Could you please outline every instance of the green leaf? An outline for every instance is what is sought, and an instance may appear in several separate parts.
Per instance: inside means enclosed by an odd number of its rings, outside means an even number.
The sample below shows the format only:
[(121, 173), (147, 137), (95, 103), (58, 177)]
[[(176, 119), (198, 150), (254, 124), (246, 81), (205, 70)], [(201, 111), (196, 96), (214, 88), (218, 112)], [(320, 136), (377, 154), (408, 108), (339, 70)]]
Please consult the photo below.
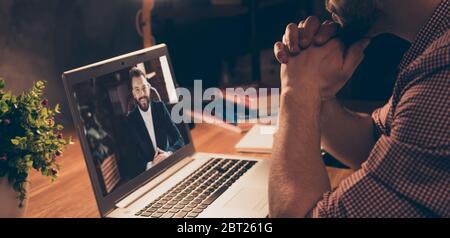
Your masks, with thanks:
[(0, 112), (3, 114), (7, 113), (8, 111), (9, 113), (9, 108), (8, 104), (4, 101), (0, 101)]
[(41, 88), (45, 87), (45, 81), (38, 81), (37, 80), (36, 85), (37, 88)]
[(35, 91), (31, 91), (30, 94), (32, 97), (37, 98), (39, 96)]
[(43, 118), (47, 118), (49, 114), (49, 110), (46, 108), (42, 109), (40, 112), (40, 116)]
[(60, 104), (56, 104), (55, 109), (54, 109), (56, 113), (60, 114), (61, 113), (61, 109)]
[(43, 176), (48, 176), (47, 172), (49, 171), (45, 168), (43, 168), (42, 167), (41, 172)]
[(11, 139), (11, 143), (16, 146), (20, 144), (20, 140), (16, 139)]
[(7, 101), (8, 101), (12, 98), (12, 94), (9, 92), (8, 92), (4, 94), (2, 98), (2, 100)]
[(2, 79), (0, 79), (0, 89), (3, 89), (5, 86), (5, 81)]
[(46, 85), (46, 81), (37, 81), (35, 84), (34, 89), (34, 93), (38, 94), (36, 95), (41, 95), (41, 92), (45, 89)]
[(30, 113), (27, 118), (27, 120), (29, 124), (34, 126), (36, 123), (36, 121)]

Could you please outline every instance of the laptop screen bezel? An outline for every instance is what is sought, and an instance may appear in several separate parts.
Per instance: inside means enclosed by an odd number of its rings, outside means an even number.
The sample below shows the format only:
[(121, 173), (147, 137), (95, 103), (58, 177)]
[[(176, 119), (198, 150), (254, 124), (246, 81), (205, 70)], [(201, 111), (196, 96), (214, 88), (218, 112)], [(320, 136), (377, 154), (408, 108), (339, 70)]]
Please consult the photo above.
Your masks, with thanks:
[(109, 74), (123, 69), (132, 67), (136, 65), (159, 57), (166, 56), (169, 63), (170, 71), (176, 88), (178, 87), (168, 49), (164, 43), (156, 46), (131, 53), (77, 69), (66, 72), (62, 75), (64, 85), (76, 131), (81, 145), (98, 206), (101, 216), (104, 217), (115, 209), (115, 205), (124, 198), (138, 189), (150, 181), (158, 175), (186, 157), (193, 155), (195, 151), (189, 127), (184, 124), (189, 143), (179, 150), (166, 160), (162, 162), (150, 170), (143, 173), (115, 190), (109, 194), (105, 195), (102, 188), (102, 181), (98, 176), (94, 161), (87, 139), (83, 134), (84, 127), (77, 105), (74, 92), (74, 86), (78, 84), (100, 76)]

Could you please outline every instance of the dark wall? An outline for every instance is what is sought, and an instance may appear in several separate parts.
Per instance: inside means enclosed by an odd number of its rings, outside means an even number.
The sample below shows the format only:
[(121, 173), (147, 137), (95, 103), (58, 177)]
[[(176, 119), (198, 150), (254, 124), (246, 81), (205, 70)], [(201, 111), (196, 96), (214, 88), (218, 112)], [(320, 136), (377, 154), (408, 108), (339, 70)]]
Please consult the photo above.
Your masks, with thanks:
[(140, 6), (139, 1), (129, 1), (115, 0), (101, 1), (79, 0), (68, 1), (52, 0), (1, 0), (0, 5), (0, 76), (6, 79), (8, 89), (16, 93), (29, 89), (33, 81), (40, 80), (48, 80), (47, 96), (52, 104), (63, 103), (63, 118), (67, 123), (71, 121), (60, 76), (64, 71), (141, 48), (141, 41), (134, 28), (134, 19), (136, 11)]
[[(58, 102), (63, 104), (63, 111), (67, 124), (71, 122), (60, 77), (61, 73), (67, 70), (136, 50), (141, 48), (141, 40), (135, 29), (135, 14), (142, 3), (138, 0), (73, 0), (69, 1), (53, 0), (1, 0), (0, 8), (0, 76), (6, 79), (9, 89), (17, 93), (30, 87), (33, 81), (45, 79), (49, 82), (48, 97), (53, 104)], [(249, 54), (252, 46), (251, 39), (251, 20), (249, 12), (241, 9), (220, 11), (208, 10), (209, 0), (166, 0), (157, 2), (153, 24), (157, 43), (167, 43), (171, 52), (178, 81), (183, 86), (191, 86), (194, 79), (204, 79), (205, 86), (219, 86), (223, 61), (232, 62), (239, 58)], [(386, 99), (390, 94), (395, 77), (397, 64), (407, 46), (405, 42), (389, 36), (384, 36), (375, 40), (368, 51), (367, 58), (353, 80), (342, 93), (345, 98), (376, 99)], [(322, 10), (321, 1), (311, 0), (283, 0), (259, 2), (276, 2), (258, 10), (257, 45), (260, 50), (271, 51), (274, 42), (282, 37), (285, 26), (290, 22), (297, 22), (309, 14), (318, 14), (325, 18), (327, 14)], [(237, 80), (249, 80), (244, 77)]]
[[(231, 17), (209, 17), (205, 14), (200, 14), (198, 8), (192, 7), (180, 7), (175, 4), (168, 4), (157, 7), (154, 19), (156, 41), (165, 42), (169, 45), (172, 55), (178, 80), (183, 86), (192, 86), (194, 79), (204, 79), (204, 86), (216, 86), (220, 84), (220, 79), (223, 72), (223, 62), (228, 62), (231, 68), (235, 62), (243, 62), (239, 59), (249, 54), (252, 48), (251, 33), (251, 19), (248, 10)], [(366, 52), (366, 58), (357, 71), (352, 79), (340, 93), (340, 98), (351, 99), (386, 101), (390, 97), (397, 73), (397, 66), (408, 47), (409, 43), (392, 35), (383, 35), (374, 39)], [(272, 51), (274, 42), (280, 40), (288, 23), (292, 22), (296, 23), (310, 15), (317, 15), (323, 20), (330, 19), (329, 13), (325, 11), (323, 1), (313, 0), (309, 1), (287, 0), (265, 7), (261, 7), (257, 13), (257, 48), (263, 51)], [(248, 59), (245, 65), (237, 65), (241, 68), (252, 68)], [(273, 73), (273, 81), (279, 81), (277, 73)], [(238, 78), (237, 81), (248, 81), (250, 77), (246, 78)], [(177, 17), (167, 19), (167, 15), (176, 15)], [(278, 67), (273, 56), (271, 61)], [(174, 12), (183, 14), (170, 14)], [(267, 3), (271, 1), (259, 1)]]
[(30, 87), (32, 81), (43, 79), (50, 80), (49, 90), (51, 99), (61, 100), (61, 96), (56, 93), (60, 88), (56, 79), (55, 56), (55, 36), (56, 20), (55, 16), (56, 8), (56, 1), (48, 1), (48, 4), (40, 4), (40, 1), (1, 0), (0, 5), (0, 77), (6, 78), (7, 88), (17, 93)]
[[(193, 79), (203, 79), (205, 87), (218, 86), (222, 73), (222, 65), (224, 61), (231, 64), (239, 57), (243, 57), (251, 53), (253, 43), (251, 39), (252, 25), (249, 1), (243, 1), (241, 7), (225, 6), (221, 7), (207, 7), (206, 1), (190, 1), (197, 3), (190, 7), (179, 4), (167, 4), (157, 5), (154, 18), (155, 33), (157, 42), (165, 42), (169, 45), (178, 79), (183, 86), (193, 86)], [(262, 50), (267, 49), (272, 49), (275, 42), (280, 39), (288, 23), (305, 17), (311, 6), (310, 1), (287, 0), (281, 1), (260, 1), (260, 7), (257, 13), (257, 47)], [(235, 10), (230, 14), (231, 8)], [(216, 14), (210, 14), (206, 12), (213, 12)], [(178, 17), (169, 17), (174, 15)]]

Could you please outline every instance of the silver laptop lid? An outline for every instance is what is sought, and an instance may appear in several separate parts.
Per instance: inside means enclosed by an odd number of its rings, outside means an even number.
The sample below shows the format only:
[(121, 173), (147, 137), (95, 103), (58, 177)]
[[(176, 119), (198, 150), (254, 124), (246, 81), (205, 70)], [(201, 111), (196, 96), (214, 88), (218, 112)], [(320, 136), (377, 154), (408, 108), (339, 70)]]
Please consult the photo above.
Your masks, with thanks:
[(169, 54), (166, 45), (159, 45), (154, 47), (135, 52), (64, 73), (63, 78), (74, 122), (80, 141), (100, 212), (103, 217), (115, 208), (115, 204), (165, 170), (184, 158), (193, 154), (194, 150), (189, 129), (184, 123), (176, 124), (171, 119), (170, 110), (178, 102), (177, 87)]

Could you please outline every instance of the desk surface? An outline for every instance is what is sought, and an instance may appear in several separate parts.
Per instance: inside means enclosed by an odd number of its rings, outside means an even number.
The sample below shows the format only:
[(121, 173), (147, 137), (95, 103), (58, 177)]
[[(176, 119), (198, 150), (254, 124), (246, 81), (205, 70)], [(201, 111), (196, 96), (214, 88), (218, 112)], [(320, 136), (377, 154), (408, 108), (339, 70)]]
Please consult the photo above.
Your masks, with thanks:
[[(92, 218), (99, 217), (99, 214), (90, 181), (88, 175), (80, 145), (77, 143), (74, 145), (69, 146), (60, 162), (62, 166), (59, 179), (53, 183), (34, 172), (30, 176), (29, 203), (27, 217), (46, 217), (57, 218), (61, 217), (80, 218)], [(246, 154), (240, 154), (235, 151), (234, 146), (243, 136), (211, 125), (199, 124), (192, 132), (193, 138), (197, 151), (213, 153), (240, 155), (255, 157), (261, 157), (269, 159), (270, 155)], [(329, 168), (328, 170), (332, 185), (335, 186), (344, 178), (351, 174), (351, 171), (338, 169)]]

